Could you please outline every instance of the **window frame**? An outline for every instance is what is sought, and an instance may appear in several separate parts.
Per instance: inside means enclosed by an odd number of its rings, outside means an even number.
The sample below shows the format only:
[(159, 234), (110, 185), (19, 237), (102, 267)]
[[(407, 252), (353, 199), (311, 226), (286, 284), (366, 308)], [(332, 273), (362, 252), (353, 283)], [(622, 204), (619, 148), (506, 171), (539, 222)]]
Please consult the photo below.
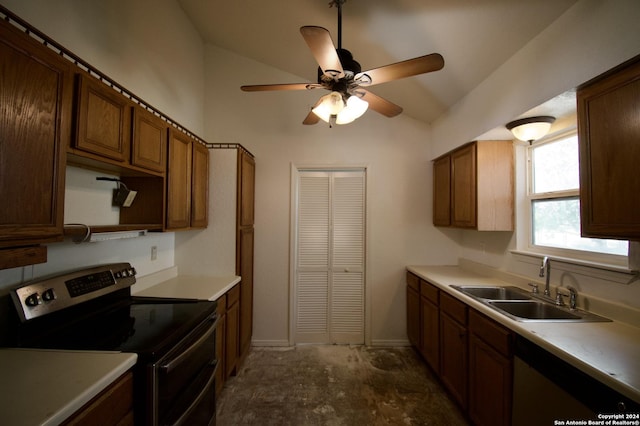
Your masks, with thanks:
[(580, 188), (576, 189), (538, 193), (533, 192), (533, 151), (541, 146), (553, 143), (571, 136), (577, 136), (577, 128), (573, 127), (562, 131), (554, 133), (530, 145), (525, 147), (525, 197), (526, 201), (525, 205), (526, 229), (526, 244), (528, 252), (570, 260), (621, 267), (626, 267), (628, 263), (628, 256), (582, 250), (578, 250), (534, 244), (533, 237), (534, 230), (533, 215), (533, 202), (537, 200), (547, 200), (575, 198), (580, 199)]

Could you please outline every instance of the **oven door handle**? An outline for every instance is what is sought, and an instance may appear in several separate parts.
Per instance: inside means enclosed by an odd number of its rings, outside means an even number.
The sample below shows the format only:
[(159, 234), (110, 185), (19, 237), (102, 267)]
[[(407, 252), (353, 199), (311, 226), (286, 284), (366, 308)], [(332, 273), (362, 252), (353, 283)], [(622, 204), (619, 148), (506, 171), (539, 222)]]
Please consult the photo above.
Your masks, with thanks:
[(185, 350), (181, 352), (178, 356), (174, 358), (169, 362), (161, 365), (158, 367), (166, 373), (170, 372), (194, 351), (200, 345), (210, 337), (210, 335), (214, 333), (218, 323), (217, 317), (212, 317), (212, 323), (202, 336), (193, 343)]

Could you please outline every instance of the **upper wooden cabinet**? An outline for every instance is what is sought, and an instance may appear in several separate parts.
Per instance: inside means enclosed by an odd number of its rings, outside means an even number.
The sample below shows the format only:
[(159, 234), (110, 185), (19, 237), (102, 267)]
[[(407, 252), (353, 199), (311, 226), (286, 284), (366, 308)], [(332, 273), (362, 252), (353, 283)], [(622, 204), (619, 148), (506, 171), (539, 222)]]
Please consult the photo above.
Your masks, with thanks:
[(511, 141), (475, 141), (461, 147), (434, 160), (433, 219), (434, 226), (448, 226), (486, 231), (512, 231), (514, 227), (514, 169), (513, 146)]
[(193, 142), (192, 169), (191, 200), (191, 222), (190, 224), (192, 228), (206, 228), (208, 225), (208, 194), (209, 172), (209, 151), (207, 147), (197, 142)]
[(637, 169), (640, 156), (640, 55), (630, 61), (579, 88), (577, 94), (578, 130), (580, 153), (580, 191), (582, 236), (589, 237), (640, 240), (640, 199), (637, 195), (640, 191), (640, 174)]
[(123, 162), (128, 161), (130, 149), (130, 131), (131, 125), (130, 104), (128, 99), (93, 77), (84, 73), (78, 73), (77, 78), (77, 111), (76, 134), (73, 143), (74, 148), (114, 160)]
[[(63, 222), (65, 167), (65, 148), (71, 136), (71, 118), (73, 98), (73, 76), (70, 63), (3, 20), (0, 25), (0, 193), (3, 205), (0, 211), (0, 248), (23, 246), (62, 240)], [(8, 251), (2, 250), (0, 261), (2, 268), (18, 266), (46, 261), (46, 256), (34, 256), (33, 261), (22, 259), (19, 253), (13, 252), (10, 259), (3, 259)]]
[(207, 227), (208, 221), (208, 173), (209, 155), (207, 147), (193, 140), (187, 135), (172, 128), (169, 133), (168, 163), (167, 172), (167, 203), (166, 230), (176, 230)]
[(167, 152), (167, 133), (168, 126), (166, 122), (159, 117), (136, 105), (132, 110), (133, 118), (131, 164), (137, 166), (162, 173), (166, 171), (167, 162), (166, 158)]

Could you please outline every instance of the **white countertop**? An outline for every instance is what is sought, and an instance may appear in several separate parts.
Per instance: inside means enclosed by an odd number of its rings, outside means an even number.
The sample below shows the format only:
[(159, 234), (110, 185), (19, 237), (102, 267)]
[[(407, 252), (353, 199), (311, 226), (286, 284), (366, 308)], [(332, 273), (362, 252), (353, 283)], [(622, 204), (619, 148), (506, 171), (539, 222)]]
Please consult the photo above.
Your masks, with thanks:
[(565, 323), (559, 322), (522, 322), (516, 321), (492, 309), (480, 302), (450, 287), (452, 285), (515, 285), (498, 279), (479, 275), (456, 266), (409, 266), (407, 269), (472, 307), (543, 348), (622, 394), (640, 403), (640, 328), (616, 321), (608, 322)]
[(156, 284), (134, 293), (135, 296), (174, 298), (185, 298), (215, 301), (241, 280), (240, 276), (215, 276), (193, 275), (179, 275)]
[(0, 423), (14, 426), (57, 425), (73, 414), (133, 366), (137, 359), (137, 354), (112, 352), (63, 351), (24, 349), (0, 349)]

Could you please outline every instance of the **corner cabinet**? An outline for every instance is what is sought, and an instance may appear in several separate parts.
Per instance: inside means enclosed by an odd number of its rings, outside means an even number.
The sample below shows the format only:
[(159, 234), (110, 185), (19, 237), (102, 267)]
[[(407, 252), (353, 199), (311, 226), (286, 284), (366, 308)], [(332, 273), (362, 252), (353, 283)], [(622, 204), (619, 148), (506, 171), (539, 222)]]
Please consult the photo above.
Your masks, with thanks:
[(577, 95), (578, 130), (580, 153), (581, 234), (586, 237), (640, 240), (640, 199), (637, 195), (640, 191), (640, 175), (637, 170), (640, 153), (640, 55), (578, 88)]
[(433, 166), (433, 222), (435, 226), (446, 226), (473, 229), (481, 231), (514, 231), (514, 158), (512, 141), (474, 141), (435, 159)]
[(38, 244), (63, 240), (63, 221), (65, 170), (65, 148), (71, 137), (71, 130), (73, 95), (73, 75), (70, 63), (3, 20), (0, 24), (0, 79), (1, 83), (0, 124), (0, 190), (3, 206), (0, 210), (0, 268), (8, 268), (46, 262), (46, 247)]

